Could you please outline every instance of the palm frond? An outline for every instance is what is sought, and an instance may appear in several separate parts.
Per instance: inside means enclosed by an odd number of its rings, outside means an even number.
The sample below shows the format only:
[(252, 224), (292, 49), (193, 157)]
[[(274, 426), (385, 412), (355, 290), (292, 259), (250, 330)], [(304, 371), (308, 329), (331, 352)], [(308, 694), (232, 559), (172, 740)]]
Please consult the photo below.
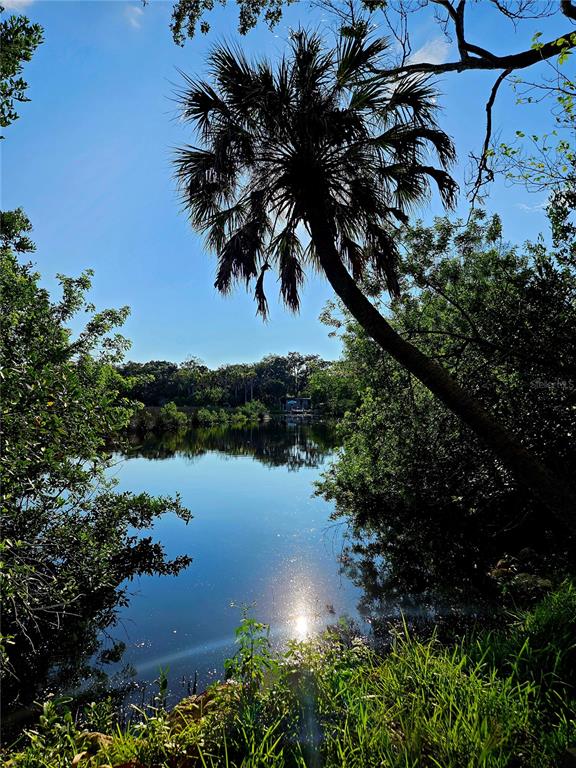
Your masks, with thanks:
[(395, 150), (401, 156), (406, 154), (406, 149), (415, 153), (425, 151), (427, 144), (432, 145), (441, 163), (445, 168), (452, 165), (456, 157), (454, 144), (448, 135), (439, 129), (423, 126), (415, 126), (409, 123), (402, 123), (393, 126), (371, 140), (372, 144), (383, 149)]
[(397, 176), (395, 180), (395, 184), (390, 187), (392, 197), (395, 201), (397, 208), (404, 211), (412, 211), (430, 196), (430, 185), (428, 179), (424, 174), (415, 173), (409, 168), (405, 174)]
[(370, 256), (373, 267), (378, 277), (385, 280), (388, 291), (392, 296), (397, 297), (400, 295), (400, 287), (397, 274), (398, 256), (398, 249), (393, 235), (384, 228), (372, 224), (369, 228), (368, 237), (370, 248)]
[(371, 82), (363, 83), (357, 86), (351, 91), (350, 100), (348, 104), (348, 109), (352, 111), (364, 110), (373, 111), (381, 109), (385, 93), (383, 93), (383, 84), (376, 79)]
[(294, 88), (301, 98), (308, 99), (312, 93), (319, 92), (326, 83), (333, 64), (332, 52), (324, 53), (322, 40), (319, 35), (309, 33), (301, 29), (292, 34), (292, 57), (291, 66)]
[(282, 299), (288, 308), (295, 312), (299, 310), (300, 302), (299, 292), (304, 280), (304, 274), (301, 263), (302, 257), (302, 246), (293, 226), (290, 222), (276, 237), (271, 244), (271, 251), (277, 261)]
[(369, 74), (374, 73), (384, 52), (389, 48), (389, 40), (385, 38), (379, 38), (369, 41), (364, 37), (358, 36), (346, 36), (341, 38), (336, 53), (337, 59), (336, 80), (339, 87), (347, 86), (358, 83), (359, 79), (363, 79)]
[(317, 272), (321, 272), (321, 266), (320, 261), (314, 242), (310, 239), (307, 244), (303, 251), (302, 260), (303, 263), (311, 266), (313, 270)]
[(341, 237), (341, 251), (346, 262), (355, 280), (359, 280), (362, 278), (364, 271), (364, 265), (366, 257), (364, 252), (360, 245), (347, 236)]
[(433, 179), (435, 182), (445, 207), (449, 209), (454, 209), (456, 205), (458, 189), (458, 184), (446, 171), (429, 166), (419, 166), (414, 169), (414, 174), (425, 174)]
[(392, 217), (396, 219), (400, 224), (407, 225), (409, 221), (409, 217), (404, 209), (399, 207), (386, 206), (382, 212), (385, 216), (382, 216), (388, 220)]
[(264, 280), (265, 272), (271, 267), (266, 261), (261, 268), (259, 277), (256, 282), (254, 295), (257, 305), (257, 314), (260, 314), (265, 321), (268, 317), (268, 303), (264, 289)]
[(259, 257), (262, 253), (263, 237), (257, 222), (249, 221), (229, 238), (224, 245), (218, 256), (218, 265), (214, 287), (223, 294), (229, 293), (236, 282), (243, 280), (247, 286), (252, 278), (256, 277), (258, 273), (257, 266)]
[(240, 226), (246, 215), (246, 205), (244, 199), (230, 207), (216, 210), (211, 217), (204, 217), (205, 227), (208, 233), (206, 243), (209, 248), (217, 253), (221, 251), (224, 247), (226, 242), (231, 236)]
[(429, 78), (424, 78), (420, 76), (408, 76), (403, 78), (395, 85), (383, 107), (381, 114), (387, 117), (399, 112), (404, 120), (408, 119), (416, 125), (431, 127), (436, 127), (435, 113), (437, 112), (437, 90)]
[(245, 120), (250, 120), (260, 104), (260, 95), (261, 83), (257, 69), (252, 66), (240, 48), (221, 45), (213, 50), (209, 58), (210, 68), (221, 96), (236, 117)]
[(208, 226), (208, 222), (220, 209), (225, 201), (229, 199), (235, 187), (236, 175), (234, 167), (227, 169), (219, 168), (217, 158), (213, 152), (192, 147), (185, 147), (178, 150), (174, 162), (176, 169), (176, 177), (178, 186), (183, 203), (188, 212), (192, 225), (202, 231)]
[(181, 108), (181, 115), (183, 120), (195, 124), (205, 138), (210, 129), (212, 118), (216, 113), (225, 118), (230, 114), (225, 101), (221, 99), (211, 85), (203, 81), (196, 81), (184, 73), (181, 73), (187, 85), (187, 87), (176, 95)]

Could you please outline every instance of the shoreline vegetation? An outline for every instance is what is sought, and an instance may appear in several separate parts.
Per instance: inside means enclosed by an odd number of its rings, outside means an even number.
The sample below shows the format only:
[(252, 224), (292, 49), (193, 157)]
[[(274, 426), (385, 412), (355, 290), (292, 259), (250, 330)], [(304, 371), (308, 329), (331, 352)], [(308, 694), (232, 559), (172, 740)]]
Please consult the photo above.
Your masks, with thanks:
[(115, 368), (126, 383), (125, 395), (132, 401), (136, 401), (150, 410), (140, 414), (134, 423), (138, 428), (147, 429), (147, 420), (154, 426), (161, 408), (160, 422), (164, 421), (168, 428), (177, 428), (179, 417), (172, 418), (175, 409), (190, 416), (193, 423), (207, 425), (229, 421), (232, 415), (246, 416), (250, 419), (262, 418), (265, 414), (283, 412), (286, 399), (304, 397), (312, 399), (314, 410), (328, 416), (342, 416), (345, 411), (357, 406), (359, 397), (352, 378), (339, 361), (324, 360), (317, 355), (290, 352), (285, 355), (269, 354), (257, 362), (227, 364), (212, 369), (193, 355), (180, 364), (164, 360), (152, 360), (144, 363), (124, 362)]
[[(191, 226), (217, 258), (214, 288), (224, 295), (244, 284), (262, 317), (268, 318), (267, 292), (275, 275), (285, 307), (298, 312), (307, 274), (317, 272), (334, 290), (320, 318), (343, 347), (339, 361), (295, 352), (210, 369), (202, 360), (127, 362), (129, 343), (120, 333), (130, 307), (98, 310), (90, 299), (93, 271), (57, 276), (58, 291), (51, 290), (52, 270), (36, 272), (31, 223), (22, 208), (0, 213), (0, 360), (2, 499), (0, 660), (3, 727), (0, 764), (11, 768), (576, 768), (576, 333), (576, 155), (573, 148), (576, 84), (565, 66), (576, 48), (576, 33), (534, 34), (523, 53), (500, 56), (467, 42), (465, 2), (363, 3), (345, 10), (324, 4), (339, 28), (335, 38), (294, 29), (280, 59), (251, 59), (241, 46), (216, 45), (206, 57), (207, 80), (183, 74), (178, 110), (192, 133), (172, 156), (176, 183)], [(132, 441), (142, 455), (209, 451), (223, 433), (238, 455), (249, 454), (271, 466), (316, 466), (334, 445), (320, 424), (314, 441), (299, 428), (293, 445), (238, 440), (242, 429), (266, 421), (290, 396), (311, 398), (315, 412), (338, 420), (339, 452), (324, 470), (315, 492), (333, 505), (332, 521), (345, 521), (351, 534), (338, 557), (342, 574), (362, 589), (357, 612), (372, 625), (367, 639), (345, 618), (321, 635), (273, 649), (268, 627), (246, 613), (236, 633), (237, 653), (224, 664), (220, 681), (168, 709), (169, 670), (161, 670), (152, 702), (126, 710), (126, 689), (102, 670), (119, 662), (127, 645), (107, 634), (130, 599), (128, 584), (138, 576), (178, 576), (193, 563), (193, 531), (181, 555), (155, 537), (154, 524), (167, 514), (187, 525), (194, 518), (175, 487), (168, 496), (121, 489), (112, 448)], [(486, 132), (480, 156), (453, 141), (440, 117), (444, 99), (427, 75), (500, 70), (486, 103)], [(0, 127), (8, 129), (29, 97), (21, 74), (45, 36), (42, 27), (12, 10), (27, 3), (13, 1), (1, 20)], [(508, 221), (490, 210), (489, 188), (497, 175), (540, 195), (534, 206), (508, 198), (500, 213), (514, 224), (513, 207), (546, 212), (549, 232), (523, 243), (507, 240)], [(495, 598), (491, 611), (462, 618), (451, 602), (445, 635), (439, 610), (426, 626), (388, 618), (390, 605), (430, 606), (436, 590)], [(453, 25), (460, 57), (438, 65), (412, 47), (407, 24), (417, 10), (445, 32)], [(514, 84), (516, 105), (553, 103), (550, 128), (505, 106), (505, 123), (516, 130), (511, 144), (496, 142), (491, 109), (505, 79)], [(171, 27), (177, 43), (190, 36), (213, 3), (176, 0)], [(277, 24), (286, 0), (239, 0), (243, 32), (263, 18)], [(86, 111), (60, 66), (48, 74), (64, 97), (55, 105), (62, 120)], [(107, 263), (139, 249), (121, 209), (117, 226), (131, 236), (129, 249), (106, 227)], [(72, 144), (56, 174), (78, 167), (66, 184), (74, 194), (91, 176)], [(551, 15), (528, 0), (515, 10), (495, 1), (493, 10), (515, 24)], [(76, 213), (64, 194), (54, 226), (64, 254), (78, 245), (65, 219)], [(477, 168), (468, 187), (469, 216), (453, 217), (466, 155)], [(179, 263), (165, 263), (171, 278), (147, 306), (159, 318)], [(434, 189), (448, 215), (418, 220), (413, 211), (427, 205)], [(200, 303), (187, 316), (191, 330), (211, 321), (212, 305)], [(553, 67), (543, 79), (522, 80), (513, 74), (545, 60)], [(106, 95), (91, 74), (104, 71), (84, 49), (83, 77)], [(109, 101), (95, 103), (113, 137), (118, 115)], [(222, 525), (212, 537), (218, 548), (210, 567), (221, 568), (222, 540), (231, 533)], [(106, 162), (115, 163), (117, 180), (127, 164), (113, 162), (120, 141), (104, 142)], [(151, 238), (137, 265), (144, 270), (159, 257)], [(86, 204), (87, 237), (98, 243), (93, 206)], [(561, 0), (561, 19), (576, 20), (575, 0)], [(387, 28), (403, 51), (401, 67), (393, 61)], [(53, 98), (38, 104), (48, 127)], [(142, 215), (150, 212), (150, 191), (143, 186)], [(14, 162), (15, 171), (27, 180), (31, 167)], [(162, 240), (162, 253), (176, 252), (175, 241)], [(45, 211), (40, 240), (48, 243)], [(485, 25), (498, 43), (499, 26)], [(200, 441), (187, 440), (196, 426)]]
[(226, 680), (184, 699), (170, 711), (166, 710), (167, 671), (160, 672), (158, 692), (151, 705), (134, 709), (129, 719), (119, 720), (110, 700), (99, 701), (74, 714), (63, 700), (48, 700), (42, 706), (37, 726), (25, 732), (5, 755), (7, 768), (59, 767), (126, 768), (245, 766), (358, 766), (470, 768), (513, 766), (520, 768), (561, 768), (575, 765), (576, 725), (576, 587), (567, 581), (533, 607), (508, 617), (503, 629), (471, 631), (445, 645), (434, 634), (417, 637), (401, 621), (391, 628), (388, 648), (378, 653), (344, 621), (315, 638), (289, 644), (284, 652), (271, 651), (266, 626), (246, 616), (237, 630), (237, 654), (225, 664)]
[(252, 401), (243, 405), (234, 407), (205, 407), (177, 406), (173, 401), (161, 406), (144, 406), (134, 414), (127, 429), (129, 433), (145, 434), (150, 432), (158, 434), (179, 432), (196, 427), (231, 426), (245, 426), (252, 423), (259, 423), (269, 418), (271, 414), (266, 407), (258, 401)]

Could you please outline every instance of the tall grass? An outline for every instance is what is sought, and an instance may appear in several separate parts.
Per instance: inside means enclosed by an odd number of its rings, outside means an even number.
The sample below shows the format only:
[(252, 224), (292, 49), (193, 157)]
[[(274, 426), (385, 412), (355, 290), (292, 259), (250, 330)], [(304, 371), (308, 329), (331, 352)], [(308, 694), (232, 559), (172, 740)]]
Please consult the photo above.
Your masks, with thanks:
[[(238, 632), (239, 652), (228, 664), (229, 682), (215, 685), (208, 694), (186, 700), (170, 714), (159, 706), (124, 728), (114, 727), (103, 703), (92, 707), (77, 724), (53, 704), (46, 704), (37, 729), (29, 732), (5, 757), (13, 768), (58, 768), (66, 766), (121, 766), (125, 768), (239, 767), (302, 768), (522, 768), (558, 768), (569, 748), (576, 746), (576, 690), (575, 686), (576, 590), (568, 583), (530, 612), (515, 617), (506, 629), (460, 640), (448, 647), (434, 638), (424, 643), (411, 637), (407, 631), (397, 637), (386, 657), (379, 656), (361, 639), (334, 632), (304, 643), (293, 643), (284, 654), (273, 655), (267, 642), (266, 627), (246, 618)], [(106, 725), (106, 737), (88, 733), (91, 728)]]

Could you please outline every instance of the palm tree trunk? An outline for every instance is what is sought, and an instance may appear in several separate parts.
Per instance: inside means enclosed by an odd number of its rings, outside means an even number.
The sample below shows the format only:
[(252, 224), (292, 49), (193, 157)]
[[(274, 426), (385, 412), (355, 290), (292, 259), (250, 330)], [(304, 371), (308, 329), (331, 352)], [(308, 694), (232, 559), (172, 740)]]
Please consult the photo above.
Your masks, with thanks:
[(410, 372), (435, 395), (477, 435), (494, 453), (506, 468), (513, 473), (519, 483), (530, 489), (547, 508), (571, 531), (576, 531), (576, 500), (572, 491), (561, 479), (554, 476), (541, 461), (522, 446), (520, 440), (506, 429), (489, 414), (478, 401), (469, 395), (447, 371), (396, 332), (358, 287), (339, 257), (329, 223), (317, 214), (309, 216), (310, 231), (322, 268), (335, 292), (353, 316), (379, 346)]

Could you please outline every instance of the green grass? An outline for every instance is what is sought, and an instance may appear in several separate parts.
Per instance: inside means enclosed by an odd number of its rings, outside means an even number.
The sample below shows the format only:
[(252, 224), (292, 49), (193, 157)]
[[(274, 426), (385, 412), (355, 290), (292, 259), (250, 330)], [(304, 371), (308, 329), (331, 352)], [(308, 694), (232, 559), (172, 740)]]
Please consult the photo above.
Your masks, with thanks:
[[(306, 643), (292, 644), (282, 656), (271, 653), (265, 627), (246, 617), (238, 631), (238, 654), (227, 663), (228, 683), (215, 685), (206, 696), (178, 707), (172, 715), (160, 707), (140, 713), (140, 720), (122, 728), (113, 725), (113, 712), (103, 703), (92, 706), (77, 723), (53, 704), (45, 705), (38, 727), (23, 737), (4, 758), (12, 768), (68, 768), (76, 756), (78, 766), (121, 766), (125, 768), (246, 767), (354, 768), (555, 768), (562, 764), (567, 748), (576, 746), (575, 690), (576, 589), (568, 583), (531, 611), (514, 618), (506, 629), (459, 641), (448, 647), (434, 639), (424, 642), (411, 638), (407, 632), (397, 637), (386, 657), (376, 655), (361, 639), (338, 630)], [(91, 730), (105, 731), (109, 738), (99, 738), (82, 733)]]

